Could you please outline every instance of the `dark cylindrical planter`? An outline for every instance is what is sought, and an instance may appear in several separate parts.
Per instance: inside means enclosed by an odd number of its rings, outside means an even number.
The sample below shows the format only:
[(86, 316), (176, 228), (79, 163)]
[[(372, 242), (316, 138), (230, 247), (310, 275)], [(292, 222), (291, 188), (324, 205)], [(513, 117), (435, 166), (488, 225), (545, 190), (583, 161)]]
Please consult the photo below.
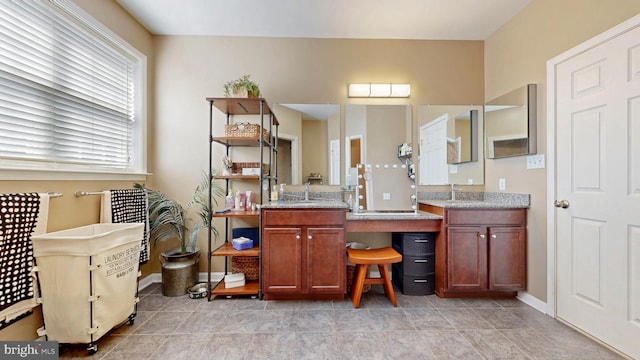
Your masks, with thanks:
[(181, 253), (179, 248), (173, 248), (165, 251), (161, 253), (160, 260), (162, 264), (162, 294), (165, 296), (175, 297), (187, 294), (187, 289), (198, 283), (198, 267), (200, 251), (197, 247), (194, 252)]

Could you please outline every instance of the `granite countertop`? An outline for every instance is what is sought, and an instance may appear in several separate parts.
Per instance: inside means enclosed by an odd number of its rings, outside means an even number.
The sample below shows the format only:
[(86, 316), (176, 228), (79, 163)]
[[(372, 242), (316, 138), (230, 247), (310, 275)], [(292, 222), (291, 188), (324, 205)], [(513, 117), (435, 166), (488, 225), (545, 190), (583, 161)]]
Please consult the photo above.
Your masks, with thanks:
[(423, 201), (419, 201), (419, 203), (429, 205), (445, 208), (456, 209), (479, 209), (502, 208), (529, 208), (529, 205), (502, 202), (480, 201), (462, 201), (440, 200), (427, 200)]
[(285, 201), (271, 201), (262, 205), (261, 208), (270, 209), (303, 209), (314, 208), (337, 209), (348, 209), (348, 205), (342, 201), (334, 200), (312, 200), (306, 201), (302, 200), (298, 201), (294, 200), (287, 200)]
[(347, 212), (347, 221), (370, 220), (441, 220), (442, 216), (419, 210), (417, 212), (391, 211), (374, 211), (364, 211), (356, 213), (351, 212)]
[(464, 192), (456, 192), (456, 200), (450, 200), (450, 196), (444, 199), (440, 198), (420, 198), (418, 203), (445, 208), (470, 209), (517, 208), (530, 208), (530, 194), (492, 193)]

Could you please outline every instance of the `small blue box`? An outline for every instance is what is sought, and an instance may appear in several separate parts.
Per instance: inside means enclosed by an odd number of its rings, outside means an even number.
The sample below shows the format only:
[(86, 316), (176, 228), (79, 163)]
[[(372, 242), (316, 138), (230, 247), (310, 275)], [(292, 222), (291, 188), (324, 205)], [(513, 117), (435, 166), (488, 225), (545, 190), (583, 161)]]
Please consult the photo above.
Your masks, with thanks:
[(259, 228), (257, 227), (250, 227), (246, 228), (233, 228), (232, 231), (232, 240), (233, 238), (237, 238), (244, 237), (253, 240), (253, 244), (256, 246), (260, 245), (259, 244)]
[(242, 250), (249, 249), (253, 248), (253, 240), (245, 238), (237, 238), (232, 240), (232, 247), (236, 250)]

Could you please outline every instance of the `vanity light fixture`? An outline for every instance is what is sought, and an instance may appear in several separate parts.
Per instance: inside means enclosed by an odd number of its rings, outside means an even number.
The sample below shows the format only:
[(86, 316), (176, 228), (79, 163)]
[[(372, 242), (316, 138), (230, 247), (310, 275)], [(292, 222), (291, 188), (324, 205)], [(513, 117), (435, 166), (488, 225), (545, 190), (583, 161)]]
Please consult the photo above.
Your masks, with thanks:
[(388, 83), (382, 84), (362, 83), (348, 85), (348, 97), (410, 97), (410, 84), (398, 84)]

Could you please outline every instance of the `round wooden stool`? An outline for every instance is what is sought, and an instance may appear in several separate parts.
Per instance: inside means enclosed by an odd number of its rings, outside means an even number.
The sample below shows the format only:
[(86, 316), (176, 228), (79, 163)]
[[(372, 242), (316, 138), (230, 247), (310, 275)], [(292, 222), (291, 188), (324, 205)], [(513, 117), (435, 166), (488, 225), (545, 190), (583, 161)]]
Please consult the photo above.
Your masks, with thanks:
[[(388, 272), (388, 264), (396, 263), (402, 261), (402, 255), (390, 247), (366, 250), (362, 249), (355, 249), (347, 248), (348, 260), (352, 263), (356, 265), (356, 269), (350, 296), (355, 309), (359, 307), (363, 288), (365, 284), (382, 284), (386, 295), (395, 307), (397, 304), (390, 276)], [(367, 267), (371, 265), (377, 265), (382, 278), (371, 278), (367, 277)]]

